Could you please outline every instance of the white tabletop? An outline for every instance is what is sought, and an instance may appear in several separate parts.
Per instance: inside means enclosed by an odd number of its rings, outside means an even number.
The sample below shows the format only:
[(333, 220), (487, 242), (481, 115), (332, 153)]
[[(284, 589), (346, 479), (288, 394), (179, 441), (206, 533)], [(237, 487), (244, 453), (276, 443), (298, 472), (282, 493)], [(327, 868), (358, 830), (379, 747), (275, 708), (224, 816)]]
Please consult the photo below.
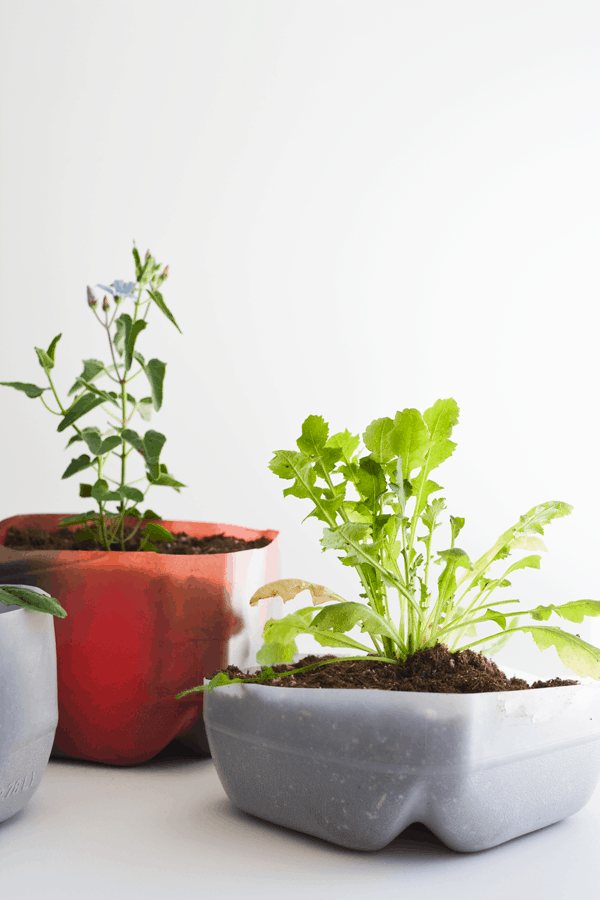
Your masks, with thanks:
[(271, 824), (242, 813), (230, 804), (221, 786), (211, 759), (194, 756), (192, 752), (172, 744), (157, 758), (141, 766), (121, 767), (52, 758), (37, 792), (25, 809), (0, 825), (0, 896), (5, 900), (40, 898), (47, 900), (186, 900), (193, 898), (245, 900), (318, 900), (393, 896), (421, 900), (448, 898), (491, 900), (567, 900), (597, 895), (600, 878), (600, 788), (581, 812), (564, 821), (486, 851), (465, 855), (450, 850), (422, 826), (412, 827), (381, 851), (366, 853), (348, 850)]

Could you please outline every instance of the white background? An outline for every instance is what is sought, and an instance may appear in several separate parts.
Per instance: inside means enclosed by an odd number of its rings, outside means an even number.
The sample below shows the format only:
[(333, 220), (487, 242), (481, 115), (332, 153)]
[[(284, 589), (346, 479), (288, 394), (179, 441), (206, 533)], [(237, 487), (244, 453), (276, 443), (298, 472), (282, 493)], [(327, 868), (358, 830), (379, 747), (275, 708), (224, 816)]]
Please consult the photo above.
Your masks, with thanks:
[[(60, 331), (55, 378), (63, 398), (86, 357), (107, 358), (104, 333), (86, 304), (86, 284), (133, 278), (131, 240), (171, 267), (163, 293), (184, 334), (153, 309), (137, 348), (167, 362), (164, 407), (148, 425), (167, 434), (164, 461), (187, 489), (154, 488), (147, 499), (165, 518), (220, 522), (281, 531), (281, 576), (313, 579), (354, 600), (359, 589), (356, 576), (318, 543), (323, 525), (305, 517), (309, 502), (281, 496), (285, 484), (267, 469), (274, 449), (293, 449), (306, 415), (321, 414), (335, 431), (362, 432), (372, 419), (453, 396), (461, 408), (455, 455), (436, 474), (451, 513), (467, 518), (459, 543), (475, 559), (529, 508), (551, 498), (571, 503), (574, 513), (548, 526), (542, 569), (514, 574), (514, 593), (528, 605), (600, 597), (598, 566), (598, 240), (600, 236), (600, 7), (592, 0), (300, 0), (1, 0), (0, 7), (0, 274), (2, 342), (0, 381), (45, 382), (32, 347), (46, 347)], [(77, 479), (60, 480), (72, 455), (41, 402), (1, 387), (0, 514), (84, 511), (90, 502), (78, 498)], [(524, 636), (503, 652), (506, 663), (550, 677), (563, 671), (552, 649), (542, 656)], [(600, 627), (569, 626), (600, 644)], [(445, 525), (438, 548), (450, 545)]]

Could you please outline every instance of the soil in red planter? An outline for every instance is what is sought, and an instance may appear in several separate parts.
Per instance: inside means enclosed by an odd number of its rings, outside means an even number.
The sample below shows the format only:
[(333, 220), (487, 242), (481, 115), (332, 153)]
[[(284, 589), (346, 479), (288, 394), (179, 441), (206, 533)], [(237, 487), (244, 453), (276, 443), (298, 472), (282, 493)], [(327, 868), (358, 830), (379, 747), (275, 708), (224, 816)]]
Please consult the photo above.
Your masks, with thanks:
[[(451, 653), (446, 645), (440, 644), (434, 647), (422, 649), (407, 657), (403, 664), (389, 663), (370, 657), (360, 660), (341, 660), (301, 674), (267, 680), (262, 684), (286, 687), (361, 689), (441, 693), (475, 693), (531, 689), (579, 684), (578, 681), (555, 678), (548, 681), (537, 681), (530, 686), (525, 680), (505, 675), (494, 662), (481, 654), (469, 649)], [(275, 665), (271, 667), (276, 673), (281, 673), (336, 657), (332, 654), (321, 656), (306, 656), (297, 663)], [(230, 666), (225, 670), (230, 678), (251, 678), (257, 676), (243, 672), (235, 666)]]
[[(270, 539), (263, 537), (249, 541), (228, 536), (223, 533), (200, 538), (192, 537), (183, 532), (174, 535), (174, 540), (167, 542), (152, 540), (159, 553), (168, 554), (199, 555), (227, 553), (264, 547), (270, 543)], [(76, 540), (75, 535), (83, 529), (71, 531), (66, 528), (55, 531), (48, 531), (33, 527), (22, 529), (11, 527), (8, 531), (4, 546), (22, 551), (55, 549), (56, 550), (104, 550), (101, 545), (92, 540)], [(125, 542), (125, 551), (139, 551), (142, 531), (138, 531), (133, 537)], [(120, 543), (113, 543), (111, 550), (121, 550)]]

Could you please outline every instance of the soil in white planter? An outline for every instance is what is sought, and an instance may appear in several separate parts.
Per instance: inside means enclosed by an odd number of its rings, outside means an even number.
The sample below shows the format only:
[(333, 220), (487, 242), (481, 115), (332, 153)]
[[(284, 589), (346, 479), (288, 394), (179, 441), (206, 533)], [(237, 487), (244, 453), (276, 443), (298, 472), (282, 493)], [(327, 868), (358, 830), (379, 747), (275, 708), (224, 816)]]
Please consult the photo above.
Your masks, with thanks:
[[(369, 656), (361, 660), (339, 660), (310, 671), (289, 676), (265, 680), (261, 684), (282, 687), (361, 689), (439, 693), (477, 693), (507, 691), (576, 685), (579, 681), (556, 678), (546, 681), (537, 681), (530, 685), (524, 680), (516, 677), (509, 678), (493, 661), (470, 649), (451, 653), (444, 643), (434, 647), (422, 649), (407, 657), (404, 663), (388, 663)], [(308, 655), (296, 663), (272, 665), (273, 672), (280, 673), (337, 657), (331, 654), (322, 656)], [(224, 670), (230, 678), (252, 679), (259, 673), (246, 674), (234, 665)]]

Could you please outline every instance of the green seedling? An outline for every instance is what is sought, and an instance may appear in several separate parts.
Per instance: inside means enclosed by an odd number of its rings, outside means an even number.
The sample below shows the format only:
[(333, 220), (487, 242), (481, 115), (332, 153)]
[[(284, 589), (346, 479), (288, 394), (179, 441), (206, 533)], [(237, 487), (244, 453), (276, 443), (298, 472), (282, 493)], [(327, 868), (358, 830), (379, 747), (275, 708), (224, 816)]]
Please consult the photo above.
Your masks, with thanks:
[[(339, 553), (342, 564), (355, 568), (363, 588), (363, 602), (347, 601), (323, 586), (298, 579), (285, 579), (267, 584), (253, 595), (250, 604), (278, 595), (286, 603), (302, 591), (310, 590), (312, 605), (266, 624), (257, 660), (264, 670), (251, 680), (259, 682), (275, 677), (271, 665), (293, 662), (298, 635), (311, 634), (322, 647), (352, 649), (362, 655), (342, 659), (363, 659), (367, 653), (398, 665), (417, 650), (445, 643), (452, 652), (474, 647), (493, 656), (518, 632), (529, 633), (541, 651), (553, 645), (564, 665), (580, 676), (600, 680), (600, 650), (577, 636), (552, 625), (537, 625), (554, 615), (578, 624), (587, 616), (600, 616), (600, 601), (582, 600), (524, 610), (514, 607), (520, 600), (492, 600), (492, 595), (512, 585), (507, 577), (520, 568), (540, 569), (540, 554), (526, 554), (499, 573), (489, 571), (515, 551), (546, 550), (541, 538), (549, 521), (569, 514), (573, 508), (560, 500), (541, 503), (524, 514), (475, 563), (455, 542), (465, 522), (461, 517), (449, 516), (449, 544), (436, 552), (433, 539), (447, 503), (435, 494), (444, 489), (430, 477), (433, 471), (452, 455), (456, 445), (450, 438), (460, 412), (452, 398), (438, 401), (422, 414), (413, 408), (373, 421), (363, 434), (364, 451), (359, 452), (360, 437), (345, 430), (330, 437), (328, 424), (318, 415), (306, 418), (296, 450), (275, 452), (269, 467), (277, 476), (293, 483), (282, 493), (311, 502), (313, 508), (306, 518), (314, 517), (325, 523), (321, 546)], [(183, 692), (178, 697), (238, 681), (221, 671), (206, 685)], [(337, 661), (332, 659), (277, 675), (283, 677)], [(350, 637), (349, 633), (357, 624), (372, 646)], [(491, 635), (480, 637), (477, 628), (485, 623), (498, 627)]]

